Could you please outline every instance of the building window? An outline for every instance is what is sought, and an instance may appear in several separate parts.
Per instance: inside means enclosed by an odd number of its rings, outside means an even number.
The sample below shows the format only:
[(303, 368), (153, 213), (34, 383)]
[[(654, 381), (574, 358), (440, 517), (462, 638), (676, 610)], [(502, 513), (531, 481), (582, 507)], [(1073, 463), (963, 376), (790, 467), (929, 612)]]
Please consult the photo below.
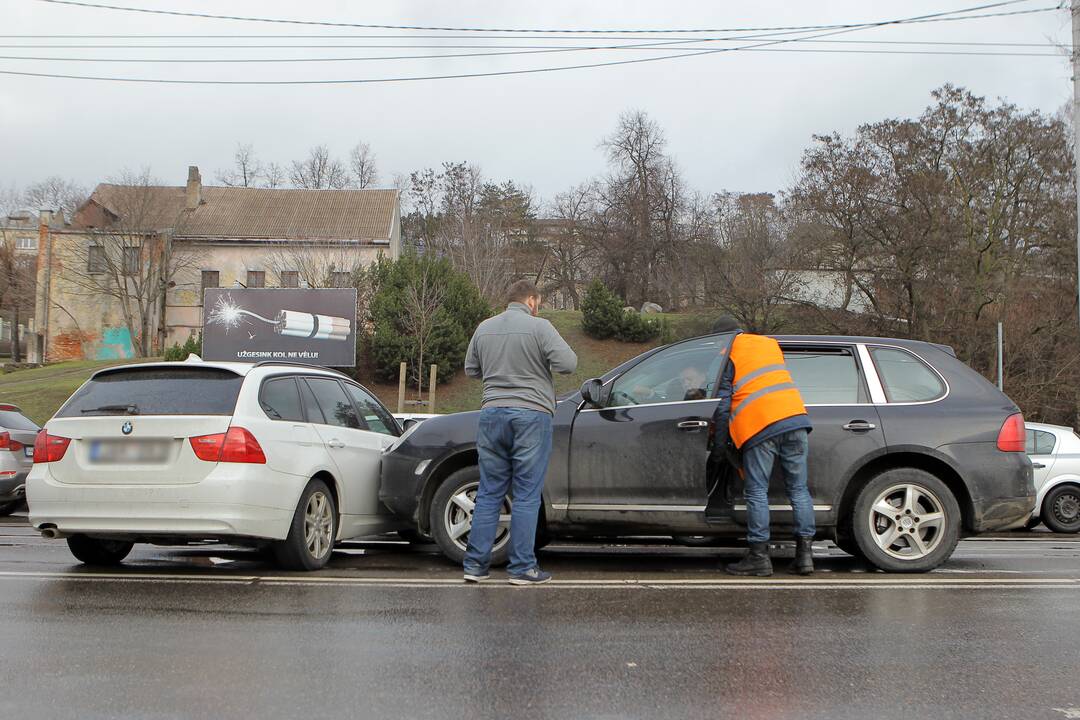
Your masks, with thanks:
[(106, 259), (104, 247), (94, 245), (88, 248), (88, 259), (87, 272), (93, 274), (98, 274), (106, 272)]
[(331, 280), (331, 287), (338, 288), (346, 288), (351, 286), (352, 273), (348, 272), (340, 272), (336, 271), (331, 273), (330, 282)]
[(216, 288), (220, 287), (219, 278), (219, 271), (213, 271), (205, 270), (201, 272), (201, 289), (204, 291), (209, 288)]
[(280, 274), (280, 285), (284, 288), (299, 288), (299, 276), (298, 271), (282, 271)]
[(247, 279), (246, 286), (249, 288), (265, 288), (265, 271), (247, 270)]
[(133, 276), (139, 273), (141, 266), (141, 247), (136, 246), (134, 247), (123, 247), (123, 273), (129, 276)]
[(37, 249), (37, 237), (25, 236), (16, 238), (16, 249), (21, 250), (33, 250)]

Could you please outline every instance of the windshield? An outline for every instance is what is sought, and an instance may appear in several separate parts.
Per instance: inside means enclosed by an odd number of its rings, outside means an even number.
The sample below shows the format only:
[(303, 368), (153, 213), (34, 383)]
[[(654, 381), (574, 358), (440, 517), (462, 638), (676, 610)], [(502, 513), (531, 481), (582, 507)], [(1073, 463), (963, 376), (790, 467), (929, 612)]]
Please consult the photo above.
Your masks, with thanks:
[(164, 367), (158, 366), (110, 371), (98, 375), (77, 391), (59, 411), (56, 417), (81, 417), (131, 415), (232, 415), (244, 377), (230, 371), (217, 368)]

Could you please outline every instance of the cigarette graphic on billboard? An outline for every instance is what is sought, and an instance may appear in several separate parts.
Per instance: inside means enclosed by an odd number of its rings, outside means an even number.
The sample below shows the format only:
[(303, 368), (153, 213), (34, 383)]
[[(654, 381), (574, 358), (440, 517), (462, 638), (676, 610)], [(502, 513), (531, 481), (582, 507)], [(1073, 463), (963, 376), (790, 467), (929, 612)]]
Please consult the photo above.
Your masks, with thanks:
[(213, 308), (206, 318), (208, 323), (224, 326), (226, 332), (243, 324), (255, 321), (271, 325), (275, 333), (286, 337), (346, 341), (352, 330), (352, 321), (346, 318), (293, 310), (280, 310), (274, 318), (268, 318), (239, 306), (233, 299), (229, 293), (218, 296)]

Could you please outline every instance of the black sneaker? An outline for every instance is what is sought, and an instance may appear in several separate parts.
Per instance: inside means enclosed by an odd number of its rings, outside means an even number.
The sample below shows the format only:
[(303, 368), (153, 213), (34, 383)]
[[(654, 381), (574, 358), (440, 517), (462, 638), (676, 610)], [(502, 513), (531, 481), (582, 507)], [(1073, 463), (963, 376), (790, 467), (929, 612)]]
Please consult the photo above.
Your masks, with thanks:
[(552, 574), (541, 570), (538, 568), (533, 568), (521, 574), (511, 574), (508, 581), (512, 585), (534, 585), (546, 583), (552, 579)]

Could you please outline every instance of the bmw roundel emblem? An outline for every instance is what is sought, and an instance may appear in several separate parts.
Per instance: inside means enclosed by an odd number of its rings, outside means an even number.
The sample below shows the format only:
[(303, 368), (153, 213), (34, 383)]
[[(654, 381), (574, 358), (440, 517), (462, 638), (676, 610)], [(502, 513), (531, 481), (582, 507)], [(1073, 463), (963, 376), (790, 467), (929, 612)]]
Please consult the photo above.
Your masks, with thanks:
[(133, 425), (130, 421), (126, 421), (122, 426), (122, 432), (124, 435), (128, 435), (132, 433), (133, 429)]

